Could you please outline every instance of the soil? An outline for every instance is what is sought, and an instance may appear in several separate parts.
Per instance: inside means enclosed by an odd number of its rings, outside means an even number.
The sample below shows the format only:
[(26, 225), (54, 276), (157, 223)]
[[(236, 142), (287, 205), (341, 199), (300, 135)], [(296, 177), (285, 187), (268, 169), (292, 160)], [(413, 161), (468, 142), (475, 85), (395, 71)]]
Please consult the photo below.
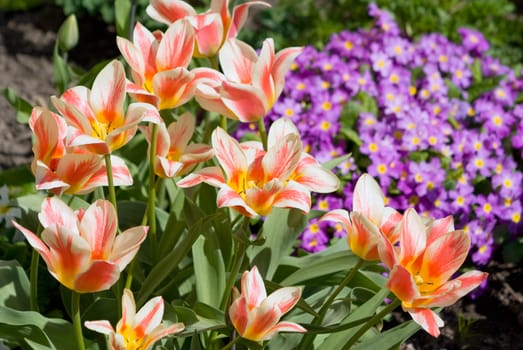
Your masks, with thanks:
[[(523, 349), (523, 266), (519, 265), (502, 263), (500, 258), (496, 258), (482, 270), (489, 272), (489, 286), (481, 295), (474, 299), (467, 296), (454, 305), (443, 310), (441, 316), (446, 325), (442, 330), (439, 338), (433, 338), (421, 330), (400, 346), (405, 350), (430, 349), (473, 349), (484, 350), (488, 349), (509, 350)], [(56, 94), (53, 82), (53, 72), (52, 55), (57, 30), (65, 18), (58, 8), (46, 6), (28, 12), (12, 13), (0, 13), (0, 88), (9, 87), (33, 105), (49, 105), (49, 96)], [(31, 134), (27, 125), (18, 123), (16, 119), (16, 112), (2, 95), (0, 99), (0, 171), (16, 165), (28, 164), (31, 160)], [(80, 45), (71, 51), (70, 60), (86, 70), (100, 60), (117, 56), (114, 28), (94, 18), (86, 17), (79, 19), (81, 40)], [(399, 311), (393, 315), (396, 322), (409, 319), (409, 315)]]

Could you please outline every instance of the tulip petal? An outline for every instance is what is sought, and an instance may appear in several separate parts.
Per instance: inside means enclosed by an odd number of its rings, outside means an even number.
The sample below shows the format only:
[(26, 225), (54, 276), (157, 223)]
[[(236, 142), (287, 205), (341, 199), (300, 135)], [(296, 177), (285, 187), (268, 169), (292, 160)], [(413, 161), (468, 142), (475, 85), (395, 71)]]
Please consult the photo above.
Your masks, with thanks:
[(289, 181), (281, 191), (279, 192), (274, 200), (273, 205), (274, 207), (287, 208), (295, 208), (300, 210), (305, 213), (309, 212), (311, 207), (311, 201), (310, 192), (303, 186), (293, 181)]
[(267, 180), (277, 179), (281, 181), (286, 181), (296, 168), (301, 157), (302, 151), (302, 145), (300, 137), (297, 135), (289, 134), (277, 144), (269, 149), (263, 158), (262, 163)]
[(222, 170), (218, 167), (208, 167), (206, 168), (200, 169), (188, 175), (188, 176), (177, 182), (177, 186), (184, 188), (187, 187), (191, 187), (200, 184), (202, 181), (212, 186), (219, 187), (225, 184), (225, 180), (223, 176)]
[(233, 9), (231, 20), (226, 36), (227, 39), (232, 38), (237, 36), (238, 31), (242, 28), (246, 21), (248, 16), (248, 11), (251, 5), (262, 5), (268, 7), (272, 6), (268, 3), (263, 1), (249, 1), (249, 2), (235, 6)]
[(217, 207), (230, 207), (238, 211), (243, 215), (250, 217), (256, 217), (260, 214), (245, 201), (237, 192), (233, 190), (227, 185), (223, 185), (220, 189), (217, 195)]
[(85, 321), (84, 324), (85, 327), (93, 331), (107, 335), (114, 333), (114, 330), (112, 326), (109, 321), (105, 320), (101, 320), (99, 321)]
[(192, 137), (195, 129), (196, 121), (194, 116), (189, 112), (185, 112), (187, 113), (182, 114), (175, 123), (170, 124), (168, 128), (169, 138), (171, 141), (171, 150), (175, 150), (183, 153), (188, 144)]
[(408, 304), (421, 295), (418, 290), (415, 282), (412, 276), (405, 268), (400, 265), (395, 265), (389, 274), (389, 278), (386, 285), (401, 301)]
[(400, 227), (400, 244), (401, 248), (400, 257), (400, 264), (408, 268), (413, 264), (418, 257), (422, 254), (426, 247), (426, 241), (427, 237), (426, 232), (426, 228), (421, 218), (413, 208), (410, 208), (405, 211)]
[(247, 160), (238, 142), (230, 136), (222, 129), (218, 127), (213, 131), (211, 143), (217, 158), (226, 175), (227, 181), (230, 184), (234, 184), (234, 187), (239, 188), (241, 181), (240, 177), (241, 177), (248, 167)]
[(245, 296), (248, 308), (251, 309), (260, 305), (264, 300), (267, 296), (263, 279), (256, 266), (253, 266), (250, 271), (245, 271), (242, 276), (241, 283), (241, 289), (244, 296)]
[(376, 225), (380, 224), (382, 219), (384, 204), (384, 197), (381, 188), (373, 177), (367, 174), (364, 174), (359, 177), (354, 190), (353, 199), (353, 211), (362, 213), (365, 216)]
[(189, 16), (195, 15), (197, 13), (191, 5), (184, 1), (176, 0), (151, 0), (146, 9), (146, 13), (152, 18), (157, 21), (168, 25), (175, 22), (177, 20)]
[(14, 221), (12, 221), (13, 226), (21, 232), (24, 236), (28, 242), (42, 257), (46, 264), (46, 265), (51, 266), (52, 257), (49, 248), (32, 232)]
[(158, 73), (154, 76), (153, 83), (153, 89), (155, 94), (159, 99), (158, 109), (163, 110), (177, 107), (189, 101), (194, 95), (196, 87), (191, 83), (194, 79), (194, 75), (185, 68), (183, 67), (179, 67), (171, 70)]
[(267, 144), (268, 148), (271, 148), (278, 143), (288, 135), (291, 134), (300, 135), (300, 134), (297, 128), (291, 120), (287, 118), (279, 118), (271, 124), (267, 137)]
[(340, 180), (334, 173), (320, 165), (314, 158), (306, 154), (302, 154), (302, 159), (300, 160), (292, 177), (294, 181), (304, 186), (311, 191), (321, 193), (328, 193), (336, 191), (340, 185)]
[(136, 315), (135, 320), (135, 331), (139, 334), (149, 334), (161, 323), (164, 311), (164, 304), (163, 299), (160, 295), (151, 299), (140, 309)]
[(134, 327), (135, 320), (136, 314), (136, 305), (133, 293), (129, 289), (125, 288), (122, 297), (122, 317), (120, 321), (117, 325), (117, 332), (122, 333), (129, 328)]
[(247, 302), (245, 297), (242, 296), (234, 300), (229, 309), (229, 316), (235, 328), (240, 335), (244, 334), (246, 330), (249, 323), (250, 317), (248, 310)]
[(112, 244), (116, 236), (117, 228), (117, 223), (116, 210), (110, 202), (103, 200), (98, 200), (87, 208), (80, 222), (80, 228), (82, 235), (87, 241), (91, 248), (91, 258), (95, 260), (102, 260), (107, 259), (112, 248)]
[(250, 46), (244, 42), (236, 39), (228, 39), (223, 45), (219, 53), (219, 60), (224, 74), (228, 81), (236, 83), (246, 84), (250, 84), (252, 77), (253, 64), (257, 61), (258, 57), (255, 50)]
[(409, 310), (409, 313), (415, 322), (419, 324), (427, 332), (434, 337), (438, 337), (440, 333), (439, 328), (444, 326), (443, 320), (433, 311), (429, 309), (416, 309), (412, 310)]
[(328, 212), (321, 217), (320, 220), (321, 221), (327, 220), (337, 222), (342, 224), (344, 229), (350, 234), (351, 230), (351, 224), (348, 211), (344, 209), (335, 209)]
[(270, 305), (276, 305), (280, 310), (282, 314), (284, 314), (291, 310), (298, 302), (301, 298), (302, 290), (300, 287), (285, 287), (276, 290), (267, 297), (264, 302), (268, 303)]
[(158, 47), (156, 55), (156, 63), (157, 71), (160, 72), (171, 70), (178, 68), (186, 68), (190, 63), (194, 49), (195, 33), (190, 23), (186, 20), (180, 20), (171, 24), (165, 33)]
[(76, 228), (77, 222), (77, 218), (73, 210), (57, 197), (53, 197), (49, 198), (46, 198), (42, 203), (41, 211), (38, 215), (39, 220), (44, 228), (51, 226), (51, 225), (64, 226), (71, 228)]
[(423, 255), (423, 259), (419, 273), (425, 282), (430, 282), (435, 286), (439, 286), (449, 279), (459, 268), (466, 259), (470, 246), (470, 238), (468, 234), (461, 230), (451, 232), (439, 237), (428, 246)]
[(220, 92), (223, 103), (236, 117), (238, 119), (243, 122), (253, 122), (265, 116), (269, 108), (267, 99), (261, 90), (250, 85), (234, 83), (226, 81), (224, 81)]
[(283, 89), (285, 81), (285, 77), (292, 65), (295, 59), (304, 49), (300, 47), (290, 47), (282, 50), (277, 53), (275, 57), (272, 72), (273, 81), (274, 85), (275, 96), (279, 96)]
[(122, 63), (116, 60), (114, 60), (104, 67), (96, 77), (91, 90), (90, 101), (91, 106), (98, 122), (107, 124), (116, 123), (115, 127), (118, 127), (122, 123), (125, 98), (125, 90), (126, 84), (125, 71)]
[(124, 270), (126, 266), (130, 263), (138, 251), (141, 243), (145, 240), (148, 230), (147, 226), (139, 226), (128, 229), (118, 235), (117, 235), (112, 248), (112, 254), (108, 257), (111, 261), (119, 266), (120, 270)]
[(378, 260), (379, 258), (378, 245), (381, 238), (381, 235), (376, 225), (369, 220), (365, 216), (358, 212), (351, 212), (350, 217), (352, 222), (351, 229), (347, 238), (349, 243), (350, 248), (353, 252), (353, 253), (366, 260)]
[(109, 289), (116, 283), (120, 276), (120, 270), (117, 265), (107, 261), (94, 261), (88, 270), (78, 276), (74, 283), (74, 290), (81, 293), (86, 292), (92, 293)]
[(267, 331), (263, 339), (264, 340), (268, 340), (272, 338), (275, 334), (282, 332), (307, 332), (307, 329), (298, 324), (293, 322), (283, 321), (278, 323)]

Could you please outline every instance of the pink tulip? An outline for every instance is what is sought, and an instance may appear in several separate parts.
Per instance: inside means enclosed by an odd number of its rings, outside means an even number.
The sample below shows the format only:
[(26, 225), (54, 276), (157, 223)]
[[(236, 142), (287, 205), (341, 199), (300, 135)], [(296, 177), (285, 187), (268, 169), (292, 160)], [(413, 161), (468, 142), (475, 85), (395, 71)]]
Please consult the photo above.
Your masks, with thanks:
[(108, 320), (90, 321), (85, 321), (85, 327), (92, 330), (109, 336), (109, 343), (112, 350), (146, 350), (151, 348), (156, 341), (168, 335), (180, 332), (184, 329), (184, 323), (176, 323), (166, 327), (162, 324), (162, 320), (164, 311), (164, 302), (161, 296), (154, 297), (150, 300), (137, 312), (134, 298), (132, 292), (128, 289), (124, 289), (122, 300), (122, 317), (118, 322), (115, 330)]
[(189, 71), (187, 68), (191, 61), (194, 48), (194, 30), (187, 20), (181, 20), (171, 24), (165, 33), (157, 32), (152, 33), (144, 26), (138, 22), (134, 29), (132, 42), (122, 37), (117, 37), (117, 44), (120, 51), (132, 70), (133, 82), (127, 81), (127, 90), (132, 97), (139, 101), (153, 104), (161, 110), (175, 108), (187, 102), (193, 97), (197, 85), (201, 80), (209, 79), (218, 80), (216, 71), (205, 68), (197, 68)]
[(215, 56), (223, 44), (225, 40), (236, 36), (238, 32), (244, 24), (247, 18), (249, 6), (256, 5), (270, 6), (271, 5), (263, 1), (248, 1), (240, 5), (234, 6), (232, 17), (229, 11), (229, 0), (212, 0), (209, 10), (205, 13), (197, 14), (194, 8), (184, 1), (178, 0), (152, 0), (150, 4), (146, 9), (147, 14), (156, 21), (170, 25), (180, 19), (184, 18), (188, 20), (195, 30), (196, 45), (194, 55), (197, 57), (210, 57)]
[(391, 269), (387, 286), (402, 302), (403, 309), (432, 336), (436, 337), (440, 335), (439, 327), (443, 327), (443, 322), (435, 312), (429, 308), (436, 307), (445, 307), (453, 304), (460, 298), (478, 286), (486, 279), (488, 274), (476, 270), (467, 272), (454, 279), (449, 280), (461, 266), (466, 258), (470, 247), (470, 237), (464, 230), (454, 230), (452, 217), (426, 222), (411, 208), (406, 211), (400, 226), (400, 241), (398, 249), (385, 240), (381, 241), (386, 245), (380, 249), (384, 255), (384, 261)]
[(351, 250), (357, 255), (363, 259), (368, 260), (379, 260), (378, 244), (381, 239), (386, 239), (392, 243), (398, 242), (398, 225), (402, 217), (400, 213), (393, 209), (385, 206), (384, 197), (380, 187), (373, 177), (367, 174), (363, 174), (358, 180), (355, 187), (353, 195), (353, 211), (349, 214), (345, 209), (336, 209), (329, 212), (324, 215), (320, 220), (329, 220), (341, 223), (348, 233), (347, 239)]
[(102, 291), (110, 288), (119, 278), (120, 274), (137, 253), (141, 244), (146, 237), (148, 228), (144, 226), (135, 227), (127, 230), (116, 236), (117, 230), (117, 222), (116, 211), (110, 202), (103, 200), (98, 200), (85, 210), (74, 211), (56, 197), (44, 199), (39, 219), (44, 229), (41, 235), (41, 239), (32, 232), (15, 222), (15, 227), (21, 231), (31, 246), (40, 254), (47, 265), (49, 272), (61, 283), (68, 288), (81, 293)]
[[(163, 123), (158, 126), (158, 131), (155, 161), (155, 173), (159, 176), (166, 178), (182, 175), (190, 171), (199, 163), (208, 160), (213, 157), (213, 151), (210, 146), (203, 144), (188, 144), (194, 133), (196, 120), (191, 113), (187, 112), (178, 118), (177, 122), (170, 124), (168, 128)], [(143, 129), (150, 144), (152, 130), (152, 126)]]
[[(268, 151), (264, 151), (260, 142), (246, 142), (241, 144), (229, 135), (222, 128), (217, 128), (212, 134), (212, 145), (219, 163), (224, 171), (217, 167), (207, 167), (194, 172), (177, 183), (181, 187), (191, 187), (203, 182), (219, 188), (217, 199), (217, 207), (230, 207), (249, 217), (255, 217), (259, 215), (268, 215), (273, 207), (296, 208), (304, 212), (309, 212), (311, 205), (310, 191), (332, 192), (339, 187), (339, 179), (316, 162), (309, 162), (307, 157), (303, 156), (301, 139), (294, 126), (288, 119), (281, 119), (273, 123), (269, 132)], [(296, 130), (296, 132), (285, 132), (281, 130)], [(319, 175), (312, 179), (311, 174)]]
[[(47, 190), (58, 195), (65, 193), (70, 194), (83, 194), (88, 193), (99, 187), (108, 185), (106, 164), (101, 156), (76, 147), (71, 147), (67, 137), (68, 127), (65, 120), (55, 113), (41, 107), (34, 107), (29, 123), (34, 135), (32, 171), (35, 175), (36, 189), (41, 190)], [(133, 184), (133, 180), (127, 167), (122, 159), (111, 155), (113, 179), (116, 186), (124, 186)]]
[(242, 276), (241, 283), (241, 294), (234, 288), (234, 299), (229, 309), (229, 316), (233, 325), (241, 337), (255, 341), (261, 341), (270, 339), (279, 332), (306, 332), (306, 329), (294, 322), (283, 321), (279, 322), (281, 317), (293, 308), (299, 300), (301, 296), (301, 288), (297, 287), (285, 287), (277, 290), (268, 296), (266, 292), (263, 280), (255, 265), (250, 271), (245, 271)]
[(294, 47), (283, 49), (275, 55), (273, 39), (266, 39), (259, 55), (247, 44), (234, 38), (226, 41), (219, 53), (220, 64), (224, 72), (222, 76), (204, 81), (197, 88), (196, 99), (203, 108), (243, 122), (252, 122), (264, 117), (272, 107), (282, 92), (285, 76), (297, 55), (301, 53), (302, 48)]
[(114, 60), (104, 67), (96, 77), (91, 90), (82, 86), (77, 86), (68, 90), (59, 98), (53, 97), (52, 102), (57, 109), (64, 117), (71, 128), (69, 146), (82, 147), (93, 153), (102, 154), (108, 154), (122, 147), (135, 135), (138, 123), (142, 121), (149, 121), (159, 123), (161, 119), (158, 112), (153, 106), (143, 103), (132, 103), (125, 113), (124, 108), (126, 94), (125, 87), (126, 81), (124, 67), (119, 61)]

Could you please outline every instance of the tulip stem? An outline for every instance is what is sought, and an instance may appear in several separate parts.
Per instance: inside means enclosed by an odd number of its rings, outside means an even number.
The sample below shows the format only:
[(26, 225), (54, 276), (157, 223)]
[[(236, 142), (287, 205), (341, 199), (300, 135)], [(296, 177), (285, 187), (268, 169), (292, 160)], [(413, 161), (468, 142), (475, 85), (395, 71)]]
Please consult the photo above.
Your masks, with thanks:
[(37, 312), (39, 311), (37, 298), (38, 290), (38, 279), (39, 257), (39, 253), (34, 248), (31, 256), (30, 279), (30, 310)]
[(115, 209), (116, 210), (117, 210), (116, 199), (116, 195), (115, 191), (113, 175), (112, 168), (111, 155), (109, 154), (105, 154), (104, 157), (106, 165), (106, 169), (108, 180), (108, 193), (110, 202), (112, 203)]
[(229, 343), (224, 346), (221, 350), (227, 350), (232, 348), (241, 338), (242, 337), (236, 336), (238, 337), (234, 337)]
[(264, 120), (264, 118), (261, 118), (258, 120), (258, 124), (259, 132), (261, 140), (264, 150), (268, 151), (267, 150), (267, 134), (265, 125)]
[(357, 332), (353, 335), (345, 345), (342, 350), (347, 350), (351, 348), (364, 333), (393, 311), (397, 307), (402, 303), (398, 298), (394, 298), (394, 300), (380, 311), (380, 312), (375, 315), (359, 328)]
[[(345, 288), (354, 277), (364, 263), (364, 260), (360, 258), (350, 271), (348, 272), (346, 276), (341, 282), (335, 290), (330, 294), (328, 298), (323, 304), (319, 311), (317, 316), (312, 320), (312, 325), (321, 325), (326, 315), (329, 308), (332, 304), (341, 291)], [(308, 347), (316, 335), (312, 334), (306, 334), (302, 339), (299, 348), (304, 349)]]
[(244, 259), (245, 251), (245, 244), (239, 240), (235, 240), (235, 245), (236, 249), (234, 252), (234, 258), (229, 277), (227, 281), (222, 300), (220, 307), (221, 310), (225, 310), (229, 302), (230, 295), (235, 282), (237, 274), (238, 274)]
[(85, 346), (82, 331), (81, 319), (80, 314), (80, 294), (72, 290), (71, 308), (73, 324), (77, 341), (78, 349), (81, 350), (85, 350)]
[[(31, 256), (30, 275), (30, 309), (33, 311), (39, 312), (38, 301), (38, 280), (39, 258), (39, 253), (34, 248)], [(40, 237), (42, 227), (39, 223), (37, 231), (37, 236)]]
[(363, 264), (364, 260), (360, 258), (353, 268), (349, 272), (344, 279), (338, 286), (325, 302), (322, 306), (318, 314), (318, 315), (312, 323), (317, 325), (322, 323), (325, 316), (329, 308), (335, 299), (338, 295), (348, 284), (353, 278), (359, 270)]
[(149, 234), (151, 245), (151, 255), (154, 260), (156, 260), (157, 243), (156, 228), (156, 208), (155, 204), (156, 200), (156, 187), (155, 164), (156, 152), (157, 148), (158, 128), (158, 124), (152, 124), (152, 129), (150, 146), (149, 173), (149, 194), (148, 198), (147, 211), (149, 230)]

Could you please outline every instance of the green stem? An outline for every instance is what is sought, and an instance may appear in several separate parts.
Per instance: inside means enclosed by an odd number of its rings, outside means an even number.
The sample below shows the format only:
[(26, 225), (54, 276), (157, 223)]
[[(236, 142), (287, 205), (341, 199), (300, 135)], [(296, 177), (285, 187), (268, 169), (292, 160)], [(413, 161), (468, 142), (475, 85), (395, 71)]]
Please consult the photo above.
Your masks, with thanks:
[(110, 202), (112, 203), (115, 209), (116, 210), (117, 210), (115, 189), (114, 185), (112, 168), (111, 155), (109, 154), (105, 154), (104, 157), (106, 165), (106, 169), (108, 180), (108, 193)]
[(267, 134), (264, 122), (264, 118), (260, 118), (258, 121), (258, 124), (260, 136), (263, 146), (264, 150), (268, 151), (267, 150)]
[(227, 117), (226, 117), (222, 115), (220, 118), (220, 126), (223, 130), (227, 132)]
[(228, 344), (224, 346), (221, 350), (227, 350), (232, 348), (241, 338), (242, 337), (236, 336), (238, 337), (234, 337)]
[(386, 316), (392, 312), (395, 308), (402, 304), (399, 299), (395, 298), (394, 300), (378, 313), (359, 328), (357, 332), (353, 335), (345, 345), (342, 350), (347, 350), (351, 348), (358, 340), (364, 333), (380, 321)]
[(321, 308), (318, 315), (313, 322), (314, 325), (318, 325), (322, 323), (325, 316), (329, 308), (332, 304), (338, 295), (349, 283), (360, 269), (364, 262), (364, 260), (360, 258), (356, 264), (349, 272), (344, 279), (338, 286), (325, 302)]
[(82, 327), (80, 313), (80, 294), (72, 290), (71, 308), (73, 324), (77, 341), (78, 350), (85, 350), (85, 346), (82, 331)]
[(30, 276), (30, 309), (33, 311), (39, 312), (37, 297), (38, 293), (38, 278), (39, 258), (39, 254), (34, 248), (33, 250), (31, 259)]
[(235, 240), (236, 249), (234, 253), (234, 258), (229, 277), (226, 283), (226, 288), (225, 286), (224, 294), (220, 306), (220, 310), (226, 310), (234, 283), (235, 283), (237, 274), (238, 274), (244, 259), (245, 253), (246, 248), (244, 243), (239, 240)]
[[(320, 325), (323, 321), (326, 314), (329, 308), (332, 304), (341, 291), (346, 287), (360, 269), (364, 262), (364, 260), (360, 258), (350, 271), (348, 272), (346, 276), (343, 280), (338, 286), (329, 296), (320, 309), (317, 316), (312, 320), (312, 325)], [(308, 348), (310, 344), (313, 340), (316, 334), (309, 333), (304, 336), (300, 344), (299, 348), (302, 349)]]
[(151, 243), (151, 255), (156, 261), (157, 242), (156, 229), (156, 213), (155, 209), (156, 197), (156, 185), (155, 164), (156, 152), (157, 148), (158, 128), (158, 124), (152, 124), (152, 131), (150, 147), (149, 164), (149, 192), (147, 208), (147, 213), (149, 228), (148, 236)]

